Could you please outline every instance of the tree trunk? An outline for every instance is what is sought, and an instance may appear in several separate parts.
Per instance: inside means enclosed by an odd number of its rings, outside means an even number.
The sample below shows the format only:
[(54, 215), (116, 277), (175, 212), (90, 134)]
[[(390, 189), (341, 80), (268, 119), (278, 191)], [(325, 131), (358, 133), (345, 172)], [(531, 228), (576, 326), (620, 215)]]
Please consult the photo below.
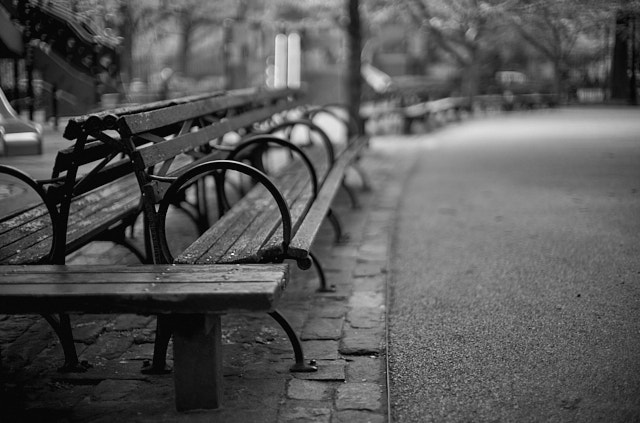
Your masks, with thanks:
[(464, 77), (461, 95), (471, 99), (478, 94), (480, 79), (480, 69), (478, 57), (480, 55), (476, 47), (469, 50), (470, 55), (470, 59), (464, 70)]
[(186, 75), (188, 69), (188, 65), (190, 53), (190, 40), (193, 29), (191, 17), (189, 11), (181, 11), (178, 18), (180, 26), (179, 31), (179, 36), (177, 58), (177, 62), (175, 65), (175, 71), (183, 75)]
[(630, 21), (630, 16), (629, 12), (623, 11), (619, 11), (616, 16), (615, 37), (614, 51), (613, 51), (611, 71), (611, 100), (621, 100), (628, 101), (630, 98), (630, 82), (628, 73), (629, 67), (629, 57), (628, 53), (629, 47)]
[(362, 88), (361, 65), (361, 55), (362, 43), (361, 26), (359, 8), (359, 0), (347, 0), (348, 4), (348, 13), (349, 17), (348, 34), (349, 56), (347, 74), (347, 97), (348, 107), (351, 114), (357, 120), (359, 132), (363, 132), (362, 122), (360, 118), (360, 108)]
[(634, 105), (638, 105), (637, 86), (637, 80), (636, 76), (638, 69), (638, 58), (637, 56), (638, 52), (637, 33), (638, 15), (637, 13), (632, 16), (631, 22), (631, 44), (631, 62), (630, 66), (631, 70), (630, 83), (630, 103)]
[(133, 21), (128, 3), (124, 2), (120, 6), (120, 13), (122, 20), (118, 32), (122, 38), (122, 48), (120, 56), (120, 67), (123, 74), (123, 82), (129, 83), (134, 76), (133, 73)]
[(564, 77), (565, 72), (565, 68), (562, 63), (562, 59), (558, 57), (554, 57), (552, 60), (554, 77), (553, 82), (554, 86), (553, 88), (558, 100), (563, 101), (567, 99), (565, 96), (567, 91), (564, 85), (565, 78)]

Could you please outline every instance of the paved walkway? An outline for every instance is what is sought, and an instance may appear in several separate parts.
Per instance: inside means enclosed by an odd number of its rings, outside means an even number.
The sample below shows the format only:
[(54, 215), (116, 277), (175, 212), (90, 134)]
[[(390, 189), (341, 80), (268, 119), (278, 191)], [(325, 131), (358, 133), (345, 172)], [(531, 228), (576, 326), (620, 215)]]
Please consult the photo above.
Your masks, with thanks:
[(417, 161), (406, 186), (394, 234), (389, 315), (392, 414), (394, 422), (640, 422), (640, 109), (625, 108), (607, 109), (574, 108), (478, 120), (442, 130), (425, 139), (424, 149), (415, 151)]
[[(316, 252), (337, 292), (329, 294), (316, 294), (319, 282), (312, 270), (304, 272), (295, 269), (280, 310), (291, 322), (301, 336), (307, 357), (318, 361), (319, 372), (310, 374), (291, 374), (292, 352), (287, 338), (275, 322), (264, 314), (231, 314), (223, 317), (225, 406), (219, 410), (181, 414), (174, 411), (172, 376), (144, 376), (139, 371), (143, 362), (151, 358), (155, 326), (154, 317), (126, 315), (85, 315), (72, 317), (79, 358), (89, 362), (93, 367), (85, 374), (60, 374), (54, 370), (62, 361), (62, 351), (53, 333), (42, 318), (35, 316), (0, 316), (0, 350), (2, 361), (0, 392), (0, 421), (95, 422), (131, 421), (142, 422), (209, 422), (387, 422), (385, 338), (385, 293), (389, 255), (388, 242), (403, 179), (413, 159), (407, 154), (390, 154), (389, 146), (403, 139), (388, 139), (375, 142), (361, 163), (372, 179), (373, 192), (361, 194), (362, 209), (352, 210), (346, 197), (336, 199), (336, 209), (349, 236), (348, 242), (334, 246), (331, 226), (325, 227)], [(126, 250), (108, 243), (95, 243), (70, 257), (69, 263), (134, 263)], [(4, 158), (1, 162), (19, 166), (42, 177), (47, 166), (45, 157)], [(189, 224), (180, 224), (180, 215), (174, 215), (172, 240), (176, 247), (190, 239)], [(49, 130), (45, 147), (50, 152), (67, 143)], [(351, 175), (354, 185), (358, 183), (356, 175)]]

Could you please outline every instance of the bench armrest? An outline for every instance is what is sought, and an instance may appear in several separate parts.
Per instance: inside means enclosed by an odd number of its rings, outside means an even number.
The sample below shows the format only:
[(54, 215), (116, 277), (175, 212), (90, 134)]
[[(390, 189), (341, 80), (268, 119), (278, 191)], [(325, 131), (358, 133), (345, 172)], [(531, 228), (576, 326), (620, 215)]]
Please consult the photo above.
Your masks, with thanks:
[(267, 132), (269, 134), (274, 134), (280, 131), (285, 131), (290, 142), (293, 129), (297, 126), (302, 126), (306, 127), (311, 131), (318, 133), (319, 136), (326, 151), (329, 168), (332, 166), (335, 161), (336, 155), (334, 146), (326, 132), (321, 128), (308, 119), (291, 119), (271, 127)]
[(291, 142), (275, 136), (269, 135), (256, 135), (247, 138), (239, 145), (227, 156), (227, 160), (237, 160), (237, 157), (245, 150), (256, 145), (275, 144), (289, 149), (296, 153), (300, 156), (308, 170), (310, 175), (313, 191), (313, 197), (314, 199), (317, 195), (319, 187), (317, 173), (311, 161), (301, 148)]
[(152, 233), (152, 236), (156, 235), (163, 258), (167, 263), (172, 263), (174, 259), (168, 247), (165, 228), (166, 222), (166, 216), (169, 206), (174, 202), (175, 198), (185, 185), (189, 185), (193, 179), (199, 178), (207, 174), (211, 174), (218, 175), (218, 180), (224, 181), (224, 176), (226, 171), (231, 170), (239, 172), (251, 177), (262, 185), (270, 192), (274, 199), (281, 214), (283, 229), (283, 241), (282, 243), (283, 251), (287, 251), (292, 238), (292, 219), (288, 204), (279, 190), (273, 183), (268, 176), (256, 168), (240, 162), (231, 160), (217, 160), (203, 163), (193, 168), (176, 178), (169, 187), (159, 204), (159, 208), (156, 216), (157, 220), (157, 234)]
[(4, 165), (0, 164), (0, 174), (6, 174), (19, 180), (33, 189), (40, 198), (45, 206), (50, 217), (53, 237), (53, 239), (48, 257), (48, 263), (53, 258), (57, 247), (56, 244), (57, 237), (60, 222), (58, 209), (56, 207), (50, 199), (42, 185), (42, 183), (34, 179), (26, 173), (12, 166)]

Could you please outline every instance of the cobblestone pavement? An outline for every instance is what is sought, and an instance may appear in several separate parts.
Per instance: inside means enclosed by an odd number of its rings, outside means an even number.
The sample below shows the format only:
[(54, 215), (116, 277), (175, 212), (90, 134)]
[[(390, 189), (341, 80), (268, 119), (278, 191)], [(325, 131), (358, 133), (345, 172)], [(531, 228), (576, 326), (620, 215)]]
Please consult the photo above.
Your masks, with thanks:
[[(352, 209), (345, 194), (336, 199), (336, 210), (350, 238), (336, 246), (330, 225), (324, 228), (315, 248), (329, 280), (337, 289), (335, 293), (317, 293), (318, 279), (313, 270), (301, 271), (293, 265), (292, 279), (279, 309), (290, 321), (301, 337), (307, 358), (318, 360), (319, 372), (293, 374), (288, 371), (294, 357), (289, 342), (280, 327), (267, 314), (231, 314), (223, 316), (224, 370), (224, 407), (218, 410), (177, 413), (174, 408), (172, 376), (147, 376), (140, 373), (141, 364), (152, 356), (155, 322), (154, 317), (130, 315), (81, 315), (72, 317), (77, 350), (81, 358), (93, 366), (84, 374), (61, 374), (54, 369), (62, 363), (62, 351), (53, 332), (42, 318), (35, 316), (0, 316), (1, 383), (0, 388), (0, 421), (95, 422), (132, 421), (140, 422), (207, 421), (234, 422), (386, 422), (387, 418), (385, 304), (390, 232), (403, 182), (413, 160), (410, 154), (393, 154), (388, 141), (398, 142), (404, 139), (382, 141), (387, 147), (377, 148), (376, 140), (361, 162), (370, 179), (374, 190), (360, 193), (362, 208)], [(106, 243), (95, 243), (71, 256), (70, 263), (134, 263), (126, 249)], [(173, 242), (177, 244), (187, 242), (191, 234), (175, 215)], [(355, 174), (351, 176), (355, 185), (359, 182)]]

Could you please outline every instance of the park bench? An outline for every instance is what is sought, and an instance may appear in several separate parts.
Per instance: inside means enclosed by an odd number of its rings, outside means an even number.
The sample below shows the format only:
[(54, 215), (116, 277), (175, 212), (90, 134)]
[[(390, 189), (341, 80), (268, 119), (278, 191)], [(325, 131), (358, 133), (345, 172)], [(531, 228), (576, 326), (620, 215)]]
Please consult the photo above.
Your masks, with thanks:
[[(65, 137), (75, 142), (70, 147), (60, 150), (55, 157), (50, 178), (37, 180), (20, 170), (10, 166), (0, 165), (0, 178), (10, 189), (32, 191), (23, 205), (20, 201), (0, 218), (0, 265), (64, 264), (67, 256), (94, 241), (110, 241), (126, 246), (142, 263), (147, 261), (146, 255), (135, 247), (126, 236), (126, 229), (133, 225), (141, 211), (141, 198), (130, 161), (111, 145), (98, 139), (117, 117), (124, 114), (165, 107), (175, 104), (218, 95), (219, 92), (180, 99), (128, 107), (71, 119), (65, 130)], [(44, 318), (49, 322), (60, 339), (65, 357), (61, 371), (82, 371), (74, 345), (69, 316), (65, 314), (54, 315), (42, 313)], [(13, 202), (10, 196), (5, 202), (5, 207)]]
[[(332, 200), (343, 183), (346, 170), (366, 144), (366, 137), (355, 137), (338, 149), (323, 131), (304, 116), (310, 117), (318, 111), (305, 107), (303, 93), (298, 90), (242, 92), (206, 101), (216, 103), (220, 108), (219, 113), (202, 116), (203, 105), (196, 103), (176, 106), (171, 112), (160, 110), (122, 116), (117, 124), (122, 151), (131, 158), (143, 197), (143, 205), (154, 262), (199, 265), (242, 263), (280, 263), (287, 259), (295, 259), (301, 268), (309, 268), (314, 262), (310, 247), (325, 217), (329, 216), (337, 231), (341, 231), (336, 217), (330, 210)], [(198, 181), (204, 186), (209, 175), (216, 185), (207, 190), (214, 193), (222, 215), (184, 251), (174, 257), (170, 251), (166, 236), (165, 219), (170, 206)], [(148, 372), (165, 372), (166, 347), (170, 338), (170, 325), (161, 314), (158, 318), (154, 358)], [(269, 144), (287, 148), (296, 158), (274, 175), (266, 176), (262, 158)], [(238, 172), (259, 182), (237, 202), (230, 206), (225, 194), (229, 172)], [(300, 343), (286, 319), (275, 310), (270, 313), (289, 335), (295, 354), (294, 372), (314, 370), (305, 361)], [(301, 147), (285, 139), (270, 134), (282, 132), (290, 136), (299, 125), (316, 134), (317, 143)], [(231, 132), (244, 134), (244, 138), (233, 146), (222, 141)], [(225, 153), (225, 160), (209, 160), (216, 153)], [(327, 288), (324, 273), (318, 265), (322, 287)], [(185, 153), (197, 158), (191, 161), (180, 160)], [(253, 166), (242, 163), (240, 159), (248, 159)], [(204, 160), (193, 152), (205, 153)], [(165, 130), (170, 124), (175, 131)]]
[[(84, 279), (77, 278), (72, 290), (58, 282), (75, 274), (70, 268), (59, 268), (43, 273), (38, 266), (28, 266), (19, 272), (21, 280), (44, 280), (55, 291), (65, 290), (64, 294), (52, 303), (58, 304), (57, 312), (100, 312), (106, 310), (158, 313), (158, 322), (153, 363), (143, 371), (150, 373), (166, 373), (166, 350), (169, 339), (180, 327), (184, 315), (202, 315), (205, 308), (208, 316), (238, 310), (265, 310), (283, 327), (293, 346), (295, 361), (291, 371), (315, 371), (315, 366), (305, 361), (300, 341), (289, 323), (275, 308), (275, 300), (258, 307), (240, 300), (251, 295), (263, 295), (263, 285), (252, 282), (278, 283), (278, 289), (284, 288), (283, 267), (275, 267), (281, 273), (271, 273), (256, 280), (251, 265), (281, 263), (286, 259), (295, 259), (300, 267), (309, 268), (313, 262), (310, 247), (324, 218), (329, 214), (338, 232), (337, 219), (330, 212), (331, 201), (343, 183), (344, 173), (366, 144), (366, 137), (355, 137), (336, 151), (329, 137), (309, 120), (284, 121), (293, 111), (298, 115), (310, 117), (318, 110), (305, 107), (301, 90), (268, 91), (242, 90), (223, 94), (197, 97), (185, 101), (89, 115), (70, 121), (64, 135), (97, 150), (105, 149), (116, 155), (135, 175), (136, 216), (141, 208), (144, 215), (147, 254), (142, 256), (148, 264), (136, 267), (134, 291), (158, 283), (158, 266), (170, 264), (172, 278), (181, 293), (190, 296), (186, 303), (157, 300), (155, 296), (141, 307), (134, 300), (121, 310), (116, 308), (128, 295), (109, 284), (98, 283), (105, 278), (122, 278), (122, 282), (129, 282), (130, 272), (112, 267), (91, 266), (84, 269)], [(175, 370), (177, 407), (182, 410), (197, 408), (217, 408), (220, 404), (220, 355), (207, 345), (220, 343), (219, 330), (211, 336), (198, 338), (189, 348), (203, 348), (204, 354), (182, 354)], [(166, 241), (165, 220), (167, 209), (189, 199), (197, 212), (196, 225), (203, 234), (183, 253), (173, 259)], [(215, 252), (215, 242), (209, 235), (222, 229), (227, 240), (245, 243), (246, 249), (242, 250), (235, 246), (239, 260), (207, 259), (189, 261), (185, 259), (200, 248)], [(267, 177), (263, 160), (266, 143), (286, 147), (299, 156), (275, 175)], [(263, 184), (247, 187), (240, 200), (231, 206), (226, 195), (228, 172), (238, 170)], [(198, 284), (207, 273), (227, 264), (234, 264), (235, 277), (224, 285), (228, 290), (211, 292)], [(321, 135), (321, 146), (305, 146), (309, 156), (292, 142), (267, 133), (281, 131), (290, 136), (299, 124)], [(184, 367), (196, 369), (203, 360), (217, 363), (211, 369), (211, 377), (202, 378), (190, 388), (188, 380), (196, 372), (185, 372)], [(218, 211), (225, 214), (213, 224), (206, 206), (211, 192), (216, 194)], [(226, 144), (225, 139), (231, 132), (252, 136), (236, 144)], [(241, 215), (253, 215), (252, 225), (242, 227), (242, 220), (232, 220)], [(105, 304), (97, 306), (91, 299), (90, 290), (99, 292)], [(154, 309), (149, 305), (157, 301), (164, 306)], [(217, 188), (211, 190), (210, 175)], [(276, 199), (276, 208), (270, 199), (272, 194)], [(249, 252), (258, 246), (258, 255)], [(30, 305), (25, 309), (40, 310)], [(3, 272), (3, 279), (12, 280)], [(238, 160), (248, 160), (252, 166)]]
[(407, 134), (412, 133), (412, 127), (415, 122), (421, 123), (427, 127), (444, 124), (451, 121), (460, 120), (462, 112), (471, 112), (472, 107), (469, 99), (464, 97), (448, 97), (440, 99), (407, 104), (385, 101), (378, 104), (372, 103), (363, 108), (362, 118), (367, 121), (375, 121), (393, 116), (399, 118), (402, 133)]
[(386, 99), (365, 104), (361, 113), (361, 118), (365, 121), (376, 122), (383, 119), (397, 119), (402, 133), (407, 134), (411, 133), (413, 124), (417, 122), (423, 124), (427, 130), (450, 122), (461, 120), (464, 113), (470, 114), (477, 110), (482, 111), (500, 111), (529, 110), (541, 108), (551, 108), (557, 106), (557, 98), (554, 94), (532, 93), (521, 93), (515, 94), (506, 92), (502, 94), (484, 95), (477, 95), (472, 98), (466, 97), (447, 97), (439, 99), (405, 104), (403, 98), (390, 100)]
[[(64, 264), (67, 256), (93, 241), (102, 240), (115, 242), (125, 246), (142, 260), (143, 256), (125, 236), (126, 228), (132, 225), (140, 213), (140, 197), (128, 158), (120, 158), (111, 150), (91, 141), (85, 145), (79, 145), (60, 151), (57, 155), (51, 178), (46, 180), (36, 180), (16, 168), (0, 165), (1, 178), (14, 189), (32, 190), (38, 199), (16, 207), (0, 219), (0, 265)], [(59, 369), (63, 371), (81, 370), (75, 348), (68, 314), (53, 315), (42, 312), (43, 316), (51, 325), (60, 339), (65, 357), (64, 365)], [(81, 176), (77, 174), (79, 168), (86, 165), (93, 167), (88, 173)], [(5, 207), (12, 205), (12, 197), (5, 200)]]
[(61, 265), (7, 266), (0, 267), (0, 313), (14, 314), (63, 313), (75, 312), (106, 313), (165, 314), (172, 317), (175, 398), (177, 410), (187, 410), (199, 408), (218, 408), (222, 399), (222, 366), (220, 313), (231, 310), (270, 311), (274, 309), (288, 281), (288, 265), (274, 265), (211, 266), (136, 265), (132, 266), (90, 265), (65, 266)]
[[(233, 96), (218, 100), (225, 113), (207, 118), (196, 118), (198, 107), (194, 105), (183, 105), (168, 115), (161, 110), (123, 116), (117, 122), (123, 151), (131, 158), (143, 196), (143, 206), (155, 263), (175, 263), (177, 267), (198, 265), (282, 263), (289, 258), (305, 270), (315, 264), (321, 279), (321, 289), (328, 289), (322, 270), (310, 249), (325, 218), (329, 216), (339, 237), (341, 229), (330, 205), (342, 184), (347, 170), (367, 144), (367, 137), (352, 136), (347, 143), (337, 145), (309, 119), (319, 114), (321, 109), (306, 108), (300, 91), (288, 90), (285, 94), (266, 91), (251, 95), (251, 107)], [(208, 176), (215, 182), (215, 188), (208, 186), (208, 191), (216, 194), (221, 216), (183, 251), (173, 254), (167, 241), (166, 219), (169, 208), (196, 181), (204, 181)], [(156, 335), (156, 346), (149, 372), (164, 372), (166, 367), (166, 352), (171, 333), (170, 316), (159, 315)], [(284, 316), (275, 309), (269, 313), (287, 333), (295, 353), (295, 363), (291, 371), (315, 371), (315, 366), (305, 361), (301, 344), (294, 330)], [(226, 198), (226, 184), (231, 172), (237, 172), (257, 182), (233, 205)], [(290, 152), (291, 160), (281, 165), (275, 173), (269, 173), (263, 159), (265, 154), (282, 152), (282, 147)], [(203, 150), (225, 151), (225, 159), (182, 161), (178, 158), (186, 152)], [(291, 142), (296, 127), (303, 127), (315, 135), (314, 142), (297, 145)], [(244, 134), (238, 143), (228, 146), (222, 140), (231, 132)], [(158, 133), (158, 126), (176, 125), (177, 132)]]

